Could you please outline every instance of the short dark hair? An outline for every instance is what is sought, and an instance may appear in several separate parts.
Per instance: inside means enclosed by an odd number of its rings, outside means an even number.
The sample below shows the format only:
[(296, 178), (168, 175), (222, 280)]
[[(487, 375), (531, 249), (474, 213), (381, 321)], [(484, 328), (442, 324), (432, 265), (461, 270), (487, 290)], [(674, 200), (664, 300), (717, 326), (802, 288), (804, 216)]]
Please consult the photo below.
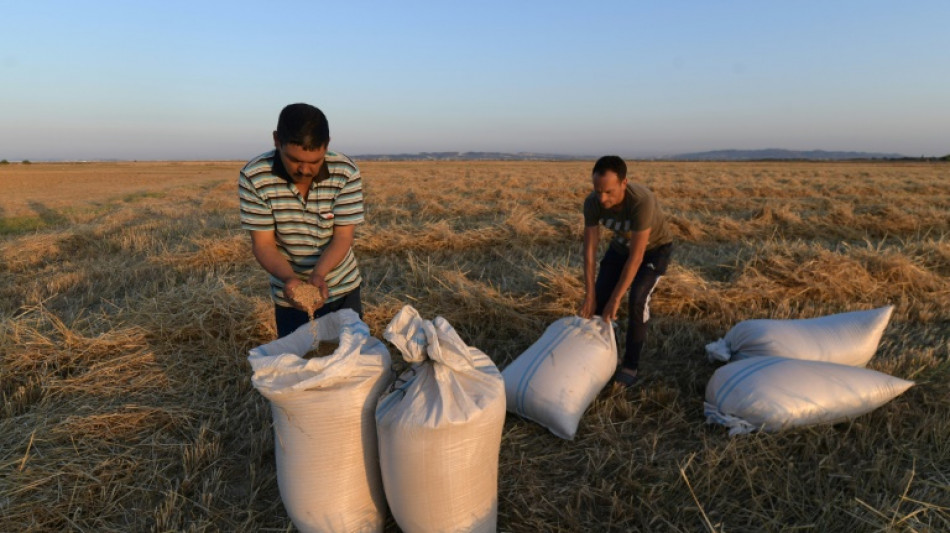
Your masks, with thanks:
[(327, 145), (330, 138), (327, 118), (321, 110), (311, 105), (303, 103), (296, 103), (285, 106), (279, 116), (276, 132), (276, 138), (281, 145), (290, 144), (300, 145), (306, 150), (316, 150)]
[(608, 155), (602, 157), (597, 160), (593, 168), (592, 174), (595, 176), (603, 175), (607, 171), (613, 171), (617, 176), (619, 181), (623, 181), (626, 177), (627, 167), (623, 159), (615, 155)]

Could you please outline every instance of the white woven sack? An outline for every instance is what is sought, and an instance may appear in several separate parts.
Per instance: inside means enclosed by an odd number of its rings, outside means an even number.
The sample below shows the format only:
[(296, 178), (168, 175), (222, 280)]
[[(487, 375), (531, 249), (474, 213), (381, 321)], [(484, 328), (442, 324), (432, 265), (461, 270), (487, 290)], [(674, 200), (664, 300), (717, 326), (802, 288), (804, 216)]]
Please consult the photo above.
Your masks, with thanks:
[[(254, 372), (251, 383), (270, 401), (273, 414), (278, 485), (283, 503), (294, 525), (301, 531), (340, 532), (382, 532), (386, 507), (379, 471), (374, 411), (377, 400), (389, 381), (390, 357), (384, 343), (370, 336), (368, 328), (353, 310), (344, 309), (302, 326), (288, 336), (251, 350), (249, 360)], [(306, 359), (301, 358), (321, 341), (337, 341), (340, 345), (331, 355)]]
[(585, 411), (615, 372), (618, 360), (616, 341), (611, 325), (598, 317), (590, 319), (574, 316), (563, 318), (551, 324), (537, 341), (503, 370), (508, 410), (542, 425), (559, 437), (570, 440), (575, 436), (579, 422)]
[(724, 338), (706, 345), (707, 358), (711, 361), (726, 361), (757, 356), (777, 356), (797, 359), (823, 361), (859, 367), (865, 366), (874, 354), (893, 311), (893, 305), (876, 309), (844, 313), (809, 319), (777, 320), (759, 319), (742, 321), (731, 329)]
[(394, 318), (384, 333), (385, 338), (397, 347), (412, 366), (395, 382), (398, 387), (380, 400), (376, 412), (380, 459), (384, 488), (392, 514), (403, 532), (492, 532), (496, 531), (498, 461), (505, 414), (504, 385), (500, 374), (492, 361), (482, 352), (465, 344), (447, 321), (440, 316), (433, 321), (423, 320), (415, 309), (406, 305)]
[(818, 361), (809, 361), (777, 357), (754, 357), (724, 365), (714, 373), (706, 387), (704, 409), (707, 423), (718, 423), (730, 428), (730, 435), (752, 432), (759, 429), (770, 431), (821, 423), (833, 423), (856, 417), (869, 412), (888, 402), (911, 387), (915, 383), (869, 369)]

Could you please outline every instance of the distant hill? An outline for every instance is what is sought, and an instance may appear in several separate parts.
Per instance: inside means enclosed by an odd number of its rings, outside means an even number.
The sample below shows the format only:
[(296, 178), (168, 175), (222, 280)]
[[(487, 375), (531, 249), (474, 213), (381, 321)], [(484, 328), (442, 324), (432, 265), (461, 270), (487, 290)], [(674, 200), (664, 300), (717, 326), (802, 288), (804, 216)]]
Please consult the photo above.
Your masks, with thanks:
[[(814, 150), (800, 151), (771, 148), (770, 149), (748, 150), (731, 149), (660, 156), (634, 156), (619, 154), (627, 160), (705, 161), (803, 160), (827, 161), (832, 160), (875, 160), (936, 161), (950, 161), (950, 154), (940, 157), (909, 157), (902, 154)], [(387, 154), (368, 154), (352, 155), (353, 159), (365, 161), (595, 161), (601, 155), (565, 154), (530, 152), (487, 152), (471, 151), (465, 152), (448, 151)], [(40, 162), (52, 163), (59, 162), (80, 163), (93, 162), (113, 162), (134, 161), (129, 159), (107, 158), (87, 159), (83, 160), (44, 158), (30, 160), (35, 163)], [(198, 159), (182, 159), (177, 161), (205, 161)], [(228, 158), (218, 158), (207, 161), (222, 161)], [(160, 161), (158, 160), (144, 159), (135, 161)], [(234, 161), (243, 161), (243, 159), (230, 159)]]
[(693, 161), (708, 161), (713, 160), (722, 161), (761, 160), (852, 160), (875, 159), (900, 159), (906, 157), (902, 154), (814, 150), (800, 151), (771, 148), (772, 149), (746, 150), (738, 150), (734, 149), (680, 154), (670, 156), (662, 159)]
[[(772, 148), (768, 149), (748, 150), (731, 149), (679, 154), (659, 157), (629, 157), (633, 160), (642, 159), (689, 161), (744, 161), (767, 160), (814, 160), (818, 161), (841, 160), (900, 159), (914, 159), (898, 153), (881, 153), (815, 150), (801, 151)], [(600, 156), (594, 155), (560, 154), (527, 152), (509, 153), (505, 152), (419, 152), (415, 153), (385, 154), (371, 154), (353, 155), (354, 159), (368, 161), (562, 161), (595, 160)]]
[(406, 161), (413, 160), (436, 161), (460, 161), (487, 160), (498, 161), (563, 161), (596, 159), (596, 156), (584, 156), (525, 152), (511, 153), (499, 152), (419, 152), (417, 153), (387, 154), (372, 154), (354, 155), (353, 159), (368, 161)]

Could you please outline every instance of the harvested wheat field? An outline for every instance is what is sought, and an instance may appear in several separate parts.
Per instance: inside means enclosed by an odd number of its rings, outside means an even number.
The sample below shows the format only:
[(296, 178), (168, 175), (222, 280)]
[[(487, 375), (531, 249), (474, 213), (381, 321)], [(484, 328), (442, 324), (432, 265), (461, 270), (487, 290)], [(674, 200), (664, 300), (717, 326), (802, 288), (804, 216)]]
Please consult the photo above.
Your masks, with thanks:
[[(650, 163), (631, 163), (631, 177), (652, 187), (671, 216), (678, 241), (671, 268), (653, 296), (651, 328), (635, 393), (602, 393), (582, 420), (574, 442), (560, 440), (538, 425), (509, 414), (502, 438), (499, 483), (500, 531), (950, 531), (950, 165), (933, 163)], [(239, 227), (235, 180), (241, 162), (0, 166), (0, 458), (0, 531), (292, 531), (278, 494), (269, 403), (251, 387), (247, 351), (275, 337), (267, 278), (250, 253), (249, 238)], [(523, 162), (363, 162), (368, 222), (357, 231), (357, 252), (364, 274), (364, 317), (377, 338), (402, 304), (411, 303), (424, 317), (444, 316), (466, 341), (504, 367), (539, 338), (549, 323), (576, 311), (582, 299), (581, 206), (592, 162)], [(729, 437), (725, 427), (705, 425), (702, 405), (706, 382), (719, 365), (707, 362), (703, 346), (747, 318), (805, 318), (890, 304), (896, 309), (870, 367), (917, 383), (884, 407), (850, 422), (781, 432)], [(25, 196), (19, 183), (31, 183), (40, 196)]]

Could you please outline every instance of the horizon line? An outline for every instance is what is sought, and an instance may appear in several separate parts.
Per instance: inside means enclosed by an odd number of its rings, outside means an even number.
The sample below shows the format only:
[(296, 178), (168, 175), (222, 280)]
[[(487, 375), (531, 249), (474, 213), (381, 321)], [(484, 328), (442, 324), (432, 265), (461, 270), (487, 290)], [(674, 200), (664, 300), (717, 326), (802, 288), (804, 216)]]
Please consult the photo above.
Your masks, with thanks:
[[(736, 161), (749, 160), (775, 159), (820, 160), (822, 157), (796, 157), (796, 154), (838, 154), (834, 159), (925, 159), (946, 157), (946, 155), (929, 155), (911, 156), (894, 152), (872, 152), (849, 150), (833, 150), (815, 149), (801, 150), (777, 148), (751, 149), (721, 149), (657, 155), (620, 156), (627, 160), (642, 161), (662, 160), (732, 160)], [(601, 155), (520, 151), (516, 152), (486, 151), (462, 151), (443, 150), (439, 151), (395, 152), (376, 152), (347, 155), (352, 158), (369, 160), (391, 158), (430, 160), (546, 160), (581, 161), (596, 160)], [(245, 157), (235, 158), (228, 157), (190, 158), (136, 158), (103, 157), (99, 158), (55, 158), (4, 160), (11, 164), (27, 161), (34, 163), (134, 162), (215, 162), (246, 161)], [(747, 153), (735, 158), (715, 157), (715, 155), (738, 154)], [(764, 155), (769, 152), (779, 152), (770, 156)], [(706, 159), (701, 156), (711, 156)], [(785, 159), (782, 155), (790, 156)]]

